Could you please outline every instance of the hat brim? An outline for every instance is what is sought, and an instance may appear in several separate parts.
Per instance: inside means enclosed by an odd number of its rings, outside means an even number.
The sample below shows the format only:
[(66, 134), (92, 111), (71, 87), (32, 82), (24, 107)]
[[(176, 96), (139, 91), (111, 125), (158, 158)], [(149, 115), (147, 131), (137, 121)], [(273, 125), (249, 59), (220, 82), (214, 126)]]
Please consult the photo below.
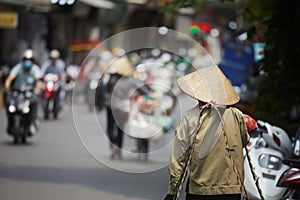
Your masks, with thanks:
[(239, 102), (240, 98), (229, 81), (223, 73), (219, 68), (220, 67), (216, 66), (207, 67), (196, 71), (186, 75), (178, 79), (178, 86), (183, 92), (192, 97), (203, 102), (214, 102), (219, 105), (231, 105), (235, 104)]
[(128, 56), (122, 56), (122, 57), (114, 59), (110, 65), (111, 69), (112, 67), (116, 73), (123, 76), (131, 76), (134, 70), (131, 63), (127, 57)]

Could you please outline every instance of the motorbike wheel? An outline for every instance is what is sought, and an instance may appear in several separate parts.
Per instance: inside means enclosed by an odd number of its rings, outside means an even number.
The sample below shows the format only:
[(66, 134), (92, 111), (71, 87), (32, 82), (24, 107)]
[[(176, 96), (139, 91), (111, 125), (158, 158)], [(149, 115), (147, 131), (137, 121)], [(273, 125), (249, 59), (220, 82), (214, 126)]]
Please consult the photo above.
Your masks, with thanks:
[(14, 144), (17, 144), (15, 145), (19, 144), (19, 137), (18, 136), (14, 136), (13, 140)]
[(56, 111), (54, 112), (53, 113), (53, 118), (56, 119), (58, 118), (58, 112)]
[(49, 119), (49, 111), (50, 99), (47, 99), (45, 104), (44, 113), (44, 118), (45, 120)]
[(27, 142), (27, 137), (26, 136), (22, 136), (21, 139), (22, 144), (28, 143)]

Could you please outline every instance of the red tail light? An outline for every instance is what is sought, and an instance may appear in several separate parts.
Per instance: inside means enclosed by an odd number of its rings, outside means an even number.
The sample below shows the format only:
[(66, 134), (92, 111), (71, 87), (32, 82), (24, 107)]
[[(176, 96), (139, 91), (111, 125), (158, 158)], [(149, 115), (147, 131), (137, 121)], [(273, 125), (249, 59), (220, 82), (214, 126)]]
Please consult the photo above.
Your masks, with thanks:
[(273, 134), (273, 139), (278, 146), (280, 147), (281, 146), (281, 142), (279, 138), (273, 133), (272, 136)]
[(278, 187), (287, 187), (300, 188), (300, 170), (296, 168), (292, 168), (288, 170), (280, 177), (280, 178), (277, 184)]

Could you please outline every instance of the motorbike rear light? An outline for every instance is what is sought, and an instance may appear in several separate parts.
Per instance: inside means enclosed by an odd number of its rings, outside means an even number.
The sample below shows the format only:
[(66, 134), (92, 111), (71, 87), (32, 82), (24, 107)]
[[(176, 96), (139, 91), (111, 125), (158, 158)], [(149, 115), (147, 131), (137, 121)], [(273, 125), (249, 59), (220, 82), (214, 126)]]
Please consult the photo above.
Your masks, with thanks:
[(278, 157), (273, 155), (263, 154), (259, 156), (259, 165), (262, 167), (269, 169), (276, 170), (280, 170), (282, 165), (282, 160)]
[(281, 146), (281, 142), (279, 138), (273, 133), (272, 136), (273, 134), (273, 139), (276, 144), (280, 147)]
[(277, 186), (282, 187), (289, 187), (300, 188), (300, 170), (296, 168), (290, 168), (289, 170), (285, 171), (279, 179), (277, 185)]

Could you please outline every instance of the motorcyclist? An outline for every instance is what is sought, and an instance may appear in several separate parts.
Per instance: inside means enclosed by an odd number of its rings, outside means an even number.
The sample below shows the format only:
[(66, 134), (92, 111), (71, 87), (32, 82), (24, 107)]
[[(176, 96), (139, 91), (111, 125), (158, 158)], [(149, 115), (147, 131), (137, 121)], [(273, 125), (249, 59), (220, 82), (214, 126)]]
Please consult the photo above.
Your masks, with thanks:
[(49, 60), (47, 60), (43, 63), (41, 68), (42, 70), (42, 74), (45, 74), (49, 67), (55, 65), (56, 67), (59, 71), (60, 72), (64, 72), (65, 70), (65, 62), (60, 58), (60, 56), (61, 58), (60, 53), (57, 49), (54, 49), (50, 51), (49, 56)]
[[(5, 82), (5, 89), (8, 95), (9, 96), (11, 92), (11, 89), (19, 89), (23, 87), (31, 87), (34, 89), (34, 93), (37, 94), (40, 92), (40, 84), (41, 72), (40, 67), (33, 63), (35, 62), (33, 51), (32, 49), (28, 49), (24, 51), (22, 61), (13, 67), (8, 76)], [(31, 124), (31, 122), (35, 123), (37, 119), (38, 102), (35, 98), (30, 106), (31, 110), (31, 111), (28, 118), (30, 122), (30, 123), (27, 123), (27, 127), (25, 131), (29, 133), (30, 135), (29, 129)], [(14, 118), (7, 111), (8, 122), (7, 131), (9, 134), (13, 134), (14, 126), (15, 126), (14, 122)]]
[[(56, 92), (56, 97), (54, 100), (54, 109), (53, 107), (54, 114), (54, 118), (58, 117), (57, 116), (57, 114), (61, 108), (62, 104), (62, 100), (65, 98), (60, 98), (62, 93), (64, 92), (64, 86), (65, 88), (64, 80), (65, 70), (64, 72), (65, 65), (64, 61), (60, 59), (60, 53), (58, 50), (54, 49), (52, 51), (51, 49), (49, 56), (50, 60), (45, 62), (42, 66), (43, 77), (44, 76), (50, 73), (58, 75), (59, 79), (58, 86), (59, 84), (59, 86)], [(47, 119), (48, 117), (46, 114), (45, 118)]]

